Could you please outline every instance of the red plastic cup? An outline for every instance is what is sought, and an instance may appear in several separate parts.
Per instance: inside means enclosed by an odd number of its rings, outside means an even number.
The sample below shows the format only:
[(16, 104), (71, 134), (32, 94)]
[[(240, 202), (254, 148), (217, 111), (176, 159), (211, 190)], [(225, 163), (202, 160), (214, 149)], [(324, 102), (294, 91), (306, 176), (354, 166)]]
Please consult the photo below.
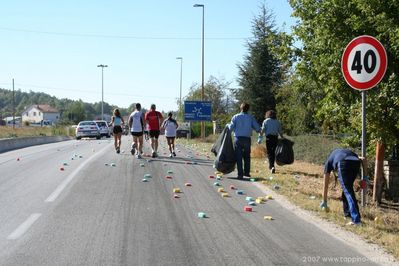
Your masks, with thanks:
[(252, 207), (248, 206), (245, 206), (244, 209), (244, 211), (248, 212), (252, 212)]

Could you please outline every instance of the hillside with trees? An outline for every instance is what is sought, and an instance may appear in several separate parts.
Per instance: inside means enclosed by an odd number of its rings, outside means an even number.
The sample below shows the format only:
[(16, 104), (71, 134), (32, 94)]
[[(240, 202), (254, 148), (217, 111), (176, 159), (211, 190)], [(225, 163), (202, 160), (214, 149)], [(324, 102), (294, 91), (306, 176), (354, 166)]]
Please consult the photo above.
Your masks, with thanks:
[[(15, 112), (16, 116), (20, 116), (25, 109), (31, 105), (36, 104), (48, 104), (60, 111), (61, 117), (60, 123), (69, 124), (75, 124), (82, 120), (86, 119), (90, 120), (101, 115), (101, 102), (97, 102), (93, 104), (84, 102), (81, 100), (59, 99), (53, 96), (51, 96), (45, 93), (29, 91), (31, 92), (23, 92), (20, 90), (16, 90), (14, 94), (15, 108)], [(0, 119), (8, 116), (12, 116), (13, 112), (13, 93), (11, 90), (1, 89), (0, 87)], [(117, 107), (104, 102), (104, 114), (112, 114), (113, 109)], [(130, 109), (126, 108), (120, 108), (122, 115), (128, 115)]]

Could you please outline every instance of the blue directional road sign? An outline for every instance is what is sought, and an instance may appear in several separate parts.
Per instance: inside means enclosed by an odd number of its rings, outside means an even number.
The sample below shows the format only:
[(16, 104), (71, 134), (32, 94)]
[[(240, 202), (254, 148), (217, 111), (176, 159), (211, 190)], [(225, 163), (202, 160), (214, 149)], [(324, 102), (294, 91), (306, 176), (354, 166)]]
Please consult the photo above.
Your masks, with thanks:
[(211, 114), (212, 106), (210, 101), (184, 101), (184, 117), (185, 121), (211, 121)]

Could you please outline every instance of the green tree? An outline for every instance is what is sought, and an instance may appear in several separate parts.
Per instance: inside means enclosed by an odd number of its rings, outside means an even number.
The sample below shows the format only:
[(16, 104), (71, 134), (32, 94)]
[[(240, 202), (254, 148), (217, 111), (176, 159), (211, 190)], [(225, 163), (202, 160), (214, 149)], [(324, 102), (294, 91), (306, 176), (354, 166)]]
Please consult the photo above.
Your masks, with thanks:
[(242, 88), (236, 91), (236, 99), (241, 102), (245, 101), (249, 103), (253, 114), (259, 122), (263, 120), (265, 112), (270, 109), (276, 109), (276, 92), (283, 82), (284, 74), (286, 66), (281, 59), (287, 39), (287, 35), (278, 31), (275, 26), (274, 17), (273, 13), (267, 9), (265, 5), (263, 4), (259, 15), (255, 17), (252, 23), (252, 31), (253, 37), (247, 42), (248, 53), (244, 58), (244, 62), (238, 65), (239, 71), (239, 84)]
[(399, 54), (399, 1), (373, 0), (289, 0), (294, 11), (293, 15), (300, 19), (294, 30), (294, 34), (299, 38), (303, 46), (297, 53), (299, 59), (296, 66), (296, 73), (298, 78), (294, 87), (298, 95), (304, 95), (301, 99), (304, 106), (312, 105), (313, 112), (312, 117), (322, 130), (333, 130), (337, 132), (354, 133), (356, 139), (360, 139), (361, 126), (360, 93), (346, 84), (341, 73), (341, 58), (346, 45), (355, 37), (361, 35), (371, 35), (380, 40), (386, 48), (388, 56), (388, 68), (384, 79), (377, 87), (367, 92), (367, 113), (368, 133), (371, 139), (383, 139), (390, 147), (399, 137), (399, 111), (399, 90), (398, 86)]

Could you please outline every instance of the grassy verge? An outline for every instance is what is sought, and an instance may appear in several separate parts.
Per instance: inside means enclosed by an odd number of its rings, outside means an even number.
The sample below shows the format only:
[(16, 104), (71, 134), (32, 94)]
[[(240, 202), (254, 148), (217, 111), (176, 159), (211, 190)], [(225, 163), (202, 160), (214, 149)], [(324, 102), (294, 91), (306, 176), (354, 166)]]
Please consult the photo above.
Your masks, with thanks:
[(1, 126), (0, 129), (0, 139), (3, 138), (13, 138), (22, 137), (45, 136), (56, 136), (60, 135), (67, 136), (73, 136), (74, 134), (74, 130), (73, 130), (68, 127), (62, 126), (64, 127), (18, 127), (14, 128), (7, 126)]
[[(260, 182), (271, 189), (277, 184), (280, 188), (276, 192), (285, 196), (290, 202), (323, 218), (340, 226), (346, 230), (350, 231), (359, 235), (369, 242), (374, 243), (382, 247), (393, 255), (397, 259), (399, 259), (399, 209), (377, 207), (371, 204), (361, 209), (362, 222), (362, 226), (346, 226), (347, 221), (343, 217), (342, 203), (340, 199), (341, 195), (341, 189), (339, 183), (334, 187), (334, 182), (330, 185), (329, 198), (329, 206), (330, 210), (327, 214), (319, 209), (319, 204), (322, 198), (323, 177), (323, 166), (319, 164), (296, 161), (294, 164), (276, 168), (276, 174), (271, 175), (265, 162), (265, 146), (256, 144), (252, 146), (251, 161), (251, 177), (258, 177)], [(209, 152), (212, 143), (203, 143), (196, 141), (178, 140), (180, 142), (190, 146), (200, 152)], [(272, 175), (273, 179), (269, 179)]]

